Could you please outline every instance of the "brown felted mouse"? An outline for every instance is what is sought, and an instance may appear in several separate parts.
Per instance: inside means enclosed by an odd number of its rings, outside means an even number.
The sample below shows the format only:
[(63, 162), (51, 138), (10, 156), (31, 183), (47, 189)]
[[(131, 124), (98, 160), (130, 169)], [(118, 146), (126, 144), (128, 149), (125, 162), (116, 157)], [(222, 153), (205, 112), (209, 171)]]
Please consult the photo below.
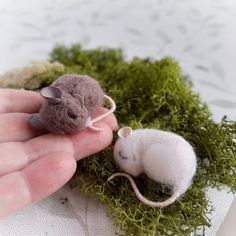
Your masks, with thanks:
[[(113, 100), (103, 92), (98, 82), (92, 78), (86, 75), (67, 74), (60, 77), (55, 81), (53, 82), (51, 86), (41, 89), (40, 93), (45, 99), (45, 100), (39, 113), (33, 115), (30, 119), (30, 125), (36, 129), (46, 129), (51, 132), (57, 134), (69, 134), (81, 131), (88, 127), (94, 130), (101, 130), (98, 128), (93, 126), (94, 123), (110, 114), (114, 112), (116, 106)], [(104, 114), (92, 119), (94, 114), (102, 105), (103, 100), (106, 100), (112, 108)]]

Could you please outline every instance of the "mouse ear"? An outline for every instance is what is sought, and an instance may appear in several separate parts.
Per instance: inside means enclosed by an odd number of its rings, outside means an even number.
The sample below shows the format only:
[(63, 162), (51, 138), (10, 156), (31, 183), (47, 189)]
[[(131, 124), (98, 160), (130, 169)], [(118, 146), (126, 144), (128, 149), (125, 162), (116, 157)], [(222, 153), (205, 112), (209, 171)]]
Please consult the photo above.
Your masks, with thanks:
[(118, 135), (119, 137), (124, 139), (130, 135), (131, 133), (132, 135), (132, 129), (129, 127), (124, 127), (120, 129), (119, 128)]
[(40, 92), (41, 96), (48, 100), (51, 103), (58, 103), (62, 101), (62, 91), (58, 88), (51, 86), (48, 87), (42, 88)]

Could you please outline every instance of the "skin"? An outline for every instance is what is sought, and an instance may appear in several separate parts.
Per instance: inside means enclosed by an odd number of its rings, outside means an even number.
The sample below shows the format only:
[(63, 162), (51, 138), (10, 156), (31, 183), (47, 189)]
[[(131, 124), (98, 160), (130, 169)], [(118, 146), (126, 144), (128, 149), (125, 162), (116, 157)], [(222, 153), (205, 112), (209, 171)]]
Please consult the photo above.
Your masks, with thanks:
[[(114, 115), (110, 115), (101, 121), (95, 124), (103, 130), (99, 132), (95, 132), (87, 129), (77, 134), (62, 136), (46, 133), (31, 128), (29, 124), (29, 119), (32, 113), (38, 112), (44, 99), (38, 93), (24, 90), (0, 89), (0, 189), (0, 218), (7, 216), (19, 210), (48, 196), (63, 186), (73, 175), (76, 169), (76, 161), (80, 160), (104, 149), (111, 143), (113, 135), (112, 131), (117, 129), (117, 122)], [(103, 114), (108, 110), (101, 108), (95, 116)]]

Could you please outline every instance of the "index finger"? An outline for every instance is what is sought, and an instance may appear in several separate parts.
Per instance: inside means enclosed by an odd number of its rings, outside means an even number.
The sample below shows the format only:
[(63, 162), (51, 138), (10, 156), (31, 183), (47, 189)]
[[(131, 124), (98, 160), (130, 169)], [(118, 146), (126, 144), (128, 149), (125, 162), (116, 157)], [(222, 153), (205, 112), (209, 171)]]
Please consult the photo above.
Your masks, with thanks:
[(1, 88), (0, 91), (0, 114), (3, 113), (21, 112), (24, 113), (33, 113), (37, 112), (40, 108), (43, 101), (43, 99), (40, 94), (36, 92), (23, 90), (9, 89)]

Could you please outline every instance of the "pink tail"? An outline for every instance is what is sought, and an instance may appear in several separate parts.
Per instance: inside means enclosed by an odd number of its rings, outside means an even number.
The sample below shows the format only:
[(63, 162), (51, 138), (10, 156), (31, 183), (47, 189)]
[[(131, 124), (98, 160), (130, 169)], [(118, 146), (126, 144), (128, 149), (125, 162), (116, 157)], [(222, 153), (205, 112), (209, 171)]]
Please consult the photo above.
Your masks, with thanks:
[(89, 121), (88, 126), (91, 129), (97, 131), (101, 131), (102, 129), (98, 127), (94, 127), (93, 124), (98, 121), (113, 113), (114, 112), (116, 108), (116, 104), (115, 103), (112, 99), (112, 98), (106, 95), (104, 95), (104, 98), (107, 103), (109, 103), (109, 104), (111, 107), (112, 108), (105, 113)]
[(118, 176), (122, 176), (127, 178), (130, 182), (133, 189), (137, 197), (140, 201), (146, 205), (150, 206), (151, 207), (164, 207), (169, 205), (176, 201), (176, 199), (181, 195), (177, 192), (175, 192), (171, 197), (166, 200), (162, 202), (154, 202), (147, 199), (140, 193), (132, 177), (129, 175), (125, 173), (116, 173), (112, 175), (108, 178), (108, 182), (109, 181), (113, 179)]

